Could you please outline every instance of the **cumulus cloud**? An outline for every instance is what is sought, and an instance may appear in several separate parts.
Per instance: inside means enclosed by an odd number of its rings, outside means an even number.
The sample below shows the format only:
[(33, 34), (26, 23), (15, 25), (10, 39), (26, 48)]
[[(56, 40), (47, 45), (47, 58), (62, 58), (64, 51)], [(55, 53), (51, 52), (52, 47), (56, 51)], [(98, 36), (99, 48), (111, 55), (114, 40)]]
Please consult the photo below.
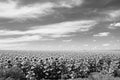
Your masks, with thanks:
[(100, 33), (93, 35), (95, 37), (105, 37), (109, 35), (111, 33), (109, 32), (104, 32)]
[(10, 35), (32, 35), (39, 34), (41, 36), (48, 36), (52, 37), (50, 36), (55, 37), (66, 37), (68, 36), (66, 35), (71, 36), (68, 34), (78, 32), (88, 31), (94, 26), (97, 24), (96, 21), (90, 20), (83, 20), (79, 21), (68, 21), (54, 24), (39, 26), (35, 26), (28, 30), (24, 31), (14, 30), (16, 31), (6, 30), (0, 30), (0, 34), (1, 36)]
[(113, 26), (116, 26), (120, 27), (120, 23), (117, 23)]
[(111, 23), (113, 24), (109, 24), (111, 25), (107, 28), (112, 29), (118, 29), (116, 28), (120, 27), (120, 23)]

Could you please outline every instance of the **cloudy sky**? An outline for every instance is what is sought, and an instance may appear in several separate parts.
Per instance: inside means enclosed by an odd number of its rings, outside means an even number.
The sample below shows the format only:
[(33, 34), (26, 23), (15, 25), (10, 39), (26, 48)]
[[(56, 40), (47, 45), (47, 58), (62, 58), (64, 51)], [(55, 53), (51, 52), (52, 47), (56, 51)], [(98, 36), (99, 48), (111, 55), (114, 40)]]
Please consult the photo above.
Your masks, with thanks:
[(120, 49), (120, 0), (0, 0), (0, 49), (11, 49), (15, 50), (19, 49), (26, 50), (103, 50)]

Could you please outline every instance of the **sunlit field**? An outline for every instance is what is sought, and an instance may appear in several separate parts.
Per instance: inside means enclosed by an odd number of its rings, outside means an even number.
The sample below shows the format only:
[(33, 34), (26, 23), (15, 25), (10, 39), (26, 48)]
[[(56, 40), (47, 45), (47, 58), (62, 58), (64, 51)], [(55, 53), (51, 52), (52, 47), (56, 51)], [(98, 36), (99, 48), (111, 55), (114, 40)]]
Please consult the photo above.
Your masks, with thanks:
[(1, 50), (0, 53), (0, 80), (120, 80), (120, 55), (120, 51), (23, 51)]
[(18, 56), (25, 57), (23, 56), (32, 57), (46, 58), (51, 57), (61, 57), (72, 58), (77, 59), (85, 57), (98, 56), (103, 56), (107, 55), (112, 56), (120, 57), (120, 53), (119, 55), (120, 51), (30, 51), (16, 50), (0, 50), (0, 56), (3, 57), (1, 56), (6, 56), (13, 57)]

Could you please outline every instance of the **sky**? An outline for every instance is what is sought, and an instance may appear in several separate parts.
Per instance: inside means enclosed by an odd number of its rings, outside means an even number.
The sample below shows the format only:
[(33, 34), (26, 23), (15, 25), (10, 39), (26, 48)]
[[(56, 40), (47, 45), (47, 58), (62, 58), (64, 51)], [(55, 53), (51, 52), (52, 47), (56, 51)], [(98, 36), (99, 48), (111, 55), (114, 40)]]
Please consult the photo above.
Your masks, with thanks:
[(0, 48), (1, 50), (5, 49), (14, 50), (107, 50), (120, 49), (120, 0), (0, 0)]

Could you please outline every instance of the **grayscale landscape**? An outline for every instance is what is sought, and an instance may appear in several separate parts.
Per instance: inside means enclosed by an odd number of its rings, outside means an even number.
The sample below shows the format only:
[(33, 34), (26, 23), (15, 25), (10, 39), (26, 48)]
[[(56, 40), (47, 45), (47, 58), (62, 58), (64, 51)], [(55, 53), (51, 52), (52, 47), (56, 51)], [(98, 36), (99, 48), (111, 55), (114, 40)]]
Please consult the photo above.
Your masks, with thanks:
[(0, 0), (0, 80), (120, 80), (120, 0)]

